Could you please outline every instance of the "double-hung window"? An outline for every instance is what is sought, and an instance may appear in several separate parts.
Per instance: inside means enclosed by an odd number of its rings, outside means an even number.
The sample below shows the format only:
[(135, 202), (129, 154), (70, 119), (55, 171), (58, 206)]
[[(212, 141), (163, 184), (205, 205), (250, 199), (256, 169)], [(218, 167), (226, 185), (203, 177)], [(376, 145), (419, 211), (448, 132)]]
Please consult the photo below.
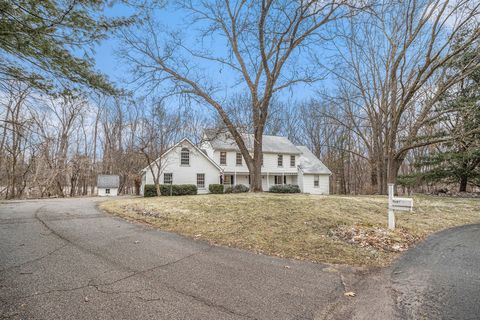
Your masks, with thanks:
[(220, 152), (220, 165), (227, 165), (227, 153), (225, 152)]
[(188, 148), (182, 148), (181, 153), (181, 159), (180, 164), (186, 166), (190, 165), (190, 161), (189, 163), (190, 157), (190, 153)]
[(295, 155), (290, 155), (290, 165), (291, 167), (295, 167), (296, 166), (296, 162)]
[(205, 188), (205, 174), (203, 173), (198, 173), (197, 176), (197, 188)]
[(283, 155), (279, 154), (277, 157), (277, 163), (278, 167), (283, 167)]
[(316, 175), (314, 177), (314, 187), (317, 188), (319, 187), (319, 177), (320, 176)]
[(164, 184), (172, 184), (173, 180), (173, 174), (171, 173), (164, 173)]
[(236, 153), (236, 165), (237, 165), (241, 166), (242, 164), (242, 154), (240, 153)]

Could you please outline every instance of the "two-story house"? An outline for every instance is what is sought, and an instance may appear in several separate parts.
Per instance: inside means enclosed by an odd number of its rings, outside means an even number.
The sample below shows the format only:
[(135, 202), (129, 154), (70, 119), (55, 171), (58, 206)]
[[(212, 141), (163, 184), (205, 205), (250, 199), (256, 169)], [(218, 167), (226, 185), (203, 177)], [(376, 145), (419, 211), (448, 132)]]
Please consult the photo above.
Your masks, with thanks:
[[(160, 167), (160, 184), (196, 184), (198, 188), (198, 193), (208, 193), (208, 184), (236, 185), (237, 184), (250, 185), (250, 178), (248, 168), (235, 142), (228, 133), (217, 133), (213, 131), (205, 131), (200, 148), (185, 138), (165, 152), (157, 162)], [(267, 192), (272, 185), (285, 184), (298, 184), (302, 192), (316, 194), (329, 194), (329, 181), (330, 171), (306, 146), (296, 146), (288, 139), (284, 137), (264, 135), (262, 147), (262, 188)], [(142, 170), (142, 193), (145, 184), (153, 184), (154, 180), (149, 166)], [(244, 141), (253, 154), (253, 135), (244, 135)]]

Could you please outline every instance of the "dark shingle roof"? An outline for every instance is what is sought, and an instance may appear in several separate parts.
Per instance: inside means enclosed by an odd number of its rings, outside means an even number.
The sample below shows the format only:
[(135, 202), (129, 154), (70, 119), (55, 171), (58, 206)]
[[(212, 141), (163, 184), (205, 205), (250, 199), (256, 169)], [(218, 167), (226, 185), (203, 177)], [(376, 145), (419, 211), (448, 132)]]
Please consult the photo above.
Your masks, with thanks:
[(119, 176), (117, 175), (98, 175), (97, 178), (97, 187), (100, 188), (118, 188), (119, 186)]

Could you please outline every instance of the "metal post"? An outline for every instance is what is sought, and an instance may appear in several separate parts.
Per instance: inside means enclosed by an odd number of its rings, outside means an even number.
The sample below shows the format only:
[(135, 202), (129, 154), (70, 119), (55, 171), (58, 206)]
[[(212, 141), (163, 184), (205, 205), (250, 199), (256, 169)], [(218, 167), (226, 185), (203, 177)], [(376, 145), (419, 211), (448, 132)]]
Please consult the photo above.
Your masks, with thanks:
[(395, 228), (395, 216), (393, 208), (394, 187), (394, 184), (389, 183), (388, 186), (388, 228), (392, 230), (396, 229)]

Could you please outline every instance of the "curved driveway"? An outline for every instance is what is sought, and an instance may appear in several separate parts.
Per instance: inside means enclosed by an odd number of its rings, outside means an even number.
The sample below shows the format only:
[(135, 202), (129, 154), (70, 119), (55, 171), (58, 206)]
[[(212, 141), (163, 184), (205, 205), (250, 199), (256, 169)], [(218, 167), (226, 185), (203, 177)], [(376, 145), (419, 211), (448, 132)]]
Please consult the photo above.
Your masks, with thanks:
[[(391, 268), (365, 274), (351, 268), (296, 261), (259, 255), (241, 250), (213, 246), (110, 216), (96, 210), (97, 198), (13, 201), (0, 204), (0, 318), (17, 319), (369, 319), (480, 319), (480, 225), (473, 225), (447, 230), (434, 235), (408, 252)], [(356, 298), (345, 298), (345, 291), (356, 291)]]
[(19, 319), (322, 319), (330, 317), (330, 311), (338, 299), (343, 299), (350, 272), (344, 278), (338, 270), (324, 265), (269, 257), (234, 249), (217, 247), (122, 220), (97, 211), (95, 198), (40, 200), (6, 202), (0, 205), (0, 318)]
[(396, 298), (399, 314), (402, 319), (456, 319), (469, 320), (480, 319), (480, 225), (468, 225), (443, 231), (430, 236), (427, 240), (405, 254), (398, 262), (392, 270), (393, 287)]

